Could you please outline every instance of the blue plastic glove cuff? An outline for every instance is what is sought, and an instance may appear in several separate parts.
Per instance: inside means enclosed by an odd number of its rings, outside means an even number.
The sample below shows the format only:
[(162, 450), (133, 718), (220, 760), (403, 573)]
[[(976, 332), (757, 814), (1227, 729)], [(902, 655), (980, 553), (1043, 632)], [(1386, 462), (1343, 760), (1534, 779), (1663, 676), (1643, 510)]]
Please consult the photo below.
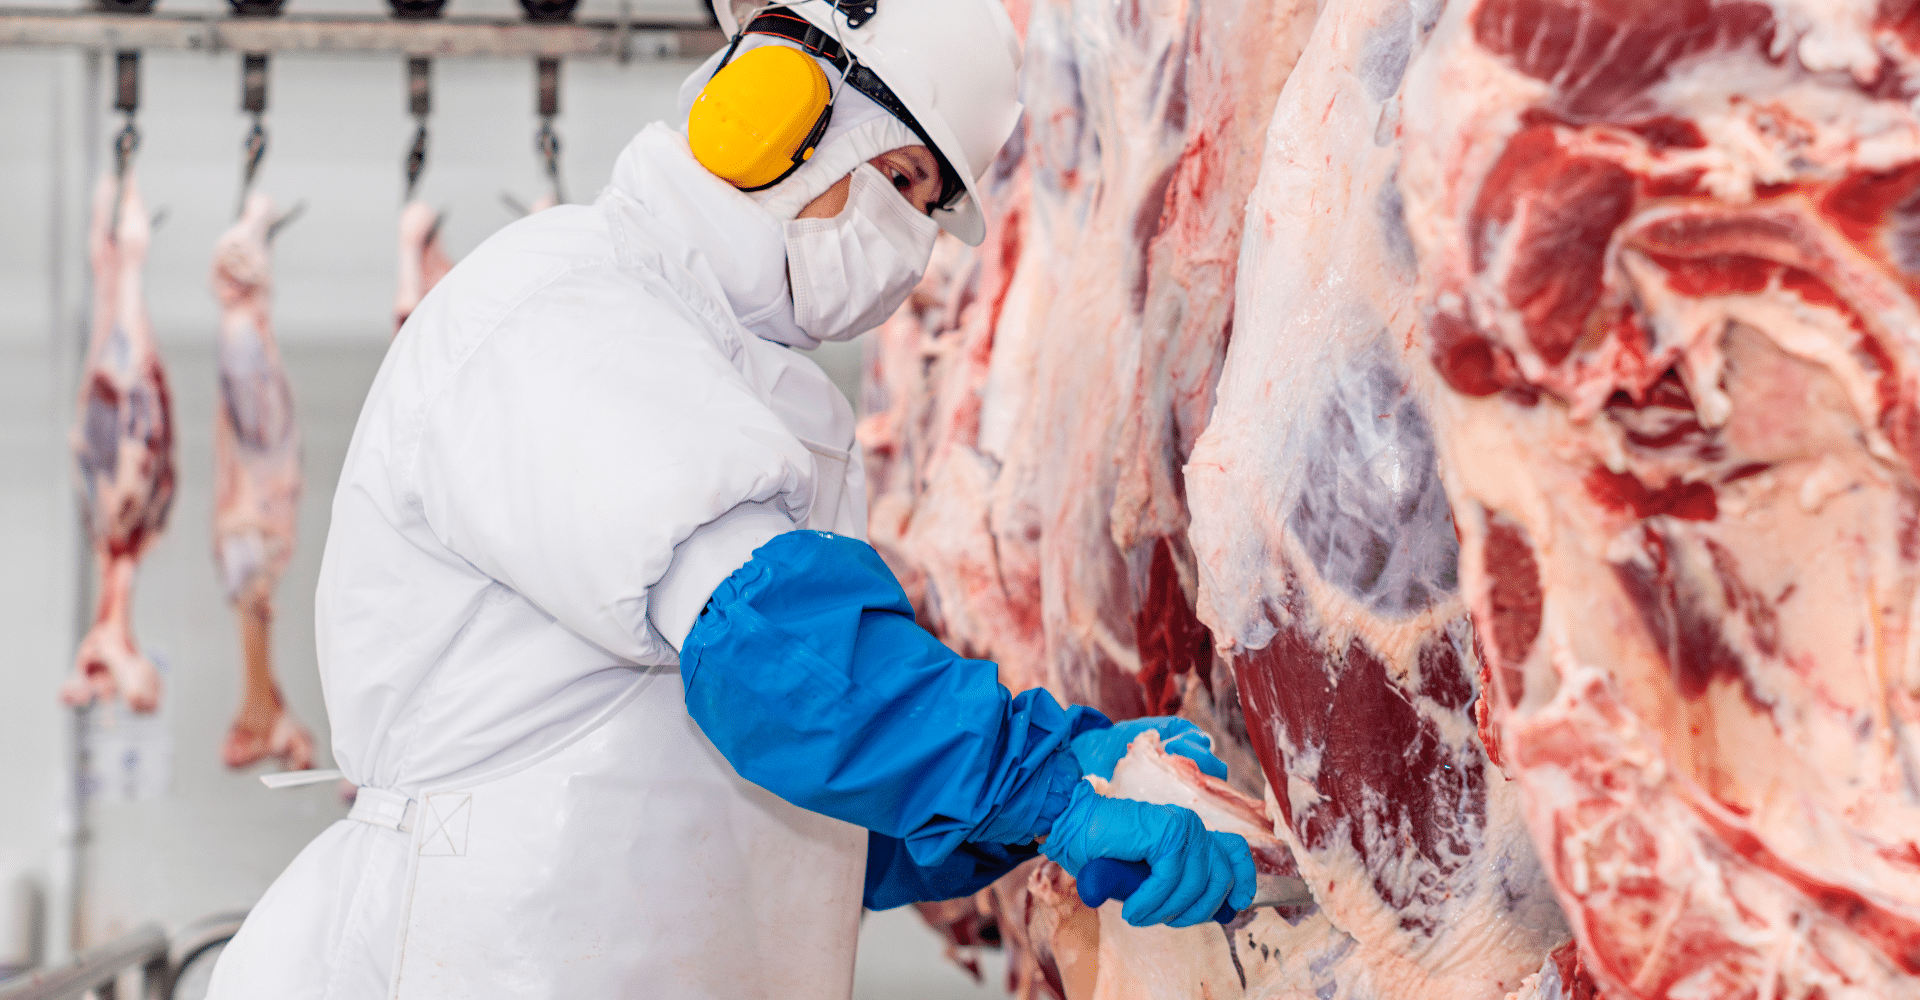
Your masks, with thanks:
[(1016, 845), (1029, 844), (1050, 831), (1056, 818), (1064, 811), (1070, 801), (1074, 786), (1082, 779), (1081, 770), (1072, 753), (1063, 745), (1049, 757), (1019, 796), (1010, 800), (977, 828), (968, 840), (982, 843)]

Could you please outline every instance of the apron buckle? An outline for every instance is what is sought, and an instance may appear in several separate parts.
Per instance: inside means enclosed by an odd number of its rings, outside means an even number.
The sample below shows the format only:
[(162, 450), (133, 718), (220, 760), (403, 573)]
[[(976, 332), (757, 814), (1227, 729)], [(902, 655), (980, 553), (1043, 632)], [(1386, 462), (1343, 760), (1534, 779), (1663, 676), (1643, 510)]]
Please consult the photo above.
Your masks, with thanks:
[(411, 833), (416, 810), (414, 800), (393, 791), (362, 786), (359, 790), (347, 818), (404, 833)]

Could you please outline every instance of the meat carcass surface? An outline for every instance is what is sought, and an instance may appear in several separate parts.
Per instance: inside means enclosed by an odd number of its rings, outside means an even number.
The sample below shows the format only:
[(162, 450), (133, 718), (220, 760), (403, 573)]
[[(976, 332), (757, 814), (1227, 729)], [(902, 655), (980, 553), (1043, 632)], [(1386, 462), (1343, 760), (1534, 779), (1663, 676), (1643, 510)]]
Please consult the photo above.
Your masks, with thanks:
[(142, 276), (152, 228), (131, 167), (121, 183), (104, 176), (95, 189), (89, 243), (93, 277), (93, 326), (71, 444), (76, 460), (79, 496), (96, 563), (98, 591), (95, 621), (78, 647), (73, 672), (61, 687), (64, 702), (77, 706), (118, 695), (136, 712), (155, 710), (162, 692), (159, 674), (137, 646), (131, 627), (132, 584), (139, 559), (164, 530), (175, 491), (175, 456), (170, 392), (144, 300)]
[(1920, 315), (1915, 213), (1920, 203), (1920, 126), (1913, 109), (1920, 12), (1911, 2), (1461, 0), (1450, 5), (1411, 74), (1401, 186), (1422, 276), (1407, 335), (1415, 343), (1460, 534), (1462, 579), (1492, 665), (1486, 697), (1507, 765), (1526, 789), (1532, 830), (1590, 967), (1610, 998), (1920, 997), (1920, 634), (1914, 617), (1920, 538)]
[(1318, 943), (1299, 944), (1326, 966), (1314, 989), (1323, 997), (1498, 1000), (1517, 988), (1569, 934), (1528, 838), (1519, 787), (1505, 778), (1480, 739), (1474, 711), (1479, 663), (1467, 602), (1457, 583), (1458, 548), (1430, 425), (1434, 380), (1408, 356), (1417, 332), (1412, 300), (1417, 271), (1395, 184), (1405, 68), (1429, 36), (1438, 4), (1352, 0), (1326, 8), (1272, 120), (1260, 181), (1249, 206), (1236, 323), (1213, 416), (1188, 465), (1186, 487), (1193, 511), (1192, 543), (1200, 568), (1200, 615), (1232, 662), (1245, 719), (1291, 849), (1329, 927)]
[[(1109, 902), (1098, 909), (1096, 976), (1089, 995), (1106, 1000), (1181, 1000), (1198, 997), (1274, 996), (1283, 982), (1291, 988), (1307, 988), (1306, 963), (1273, 953), (1271, 942), (1263, 952), (1259, 944), (1276, 935), (1292, 939), (1295, 925), (1322, 926), (1312, 907), (1256, 910), (1238, 917), (1229, 928), (1209, 921), (1191, 928), (1135, 928), (1123, 921), (1120, 902)], [(1088, 778), (1103, 795), (1191, 808), (1209, 829), (1238, 834), (1247, 839), (1258, 871), (1265, 875), (1299, 875), (1288, 847), (1274, 835), (1274, 824), (1266, 803), (1246, 796), (1227, 783), (1207, 776), (1191, 760), (1165, 752), (1158, 735), (1150, 732), (1137, 737), (1109, 780)], [(1077, 932), (1071, 921), (1059, 921), (1066, 933), (1055, 940)], [(1055, 956), (1072, 949), (1056, 943)], [(1079, 1000), (1071, 990), (1067, 1000)]]
[(874, 539), (903, 575), (920, 582), (924, 615), (957, 649), (996, 660), (1014, 688), (1038, 685), (1121, 717), (1180, 709), (1184, 674), (1209, 682), (1210, 644), (1191, 612), (1193, 576), (1177, 469), (1210, 408), (1212, 384), (1228, 334), (1241, 212), (1274, 100), (1312, 21), (1311, 3), (1107, 3), (1045, 0), (1026, 18), (1025, 126), (1004, 151), (989, 184), (995, 225), (983, 247), (936, 264), (922, 297), (880, 334), (862, 438), (870, 456)]
[[(1185, 538), (1185, 505), (1178, 470), (1210, 407), (1212, 385), (1230, 332), (1241, 217), (1274, 100), (1312, 24), (1312, 2), (1108, 3), (1048, 0), (1012, 15), (1025, 34), (1025, 123), (1002, 153), (986, 185), (993, 226), (977, 252), (945, 242), (914, 300), (874, 336), (860, 437), (868, 458), (871, 538), (908, 587), (925, 622), (967, 655), (994, 659), (1013, 689), (1041, 686), (1117, 717), (1182, 711), (1209, 728), (1245, 791), (1260, 793), (1259, 767), (1246, 747), (1229, 674), (1213, 670), (1210, 638), (1193, 616), (1194, 567)], [(1011, 949), (1010, 971), (1021, 991), (1064, 988), (1044, 931), (1027, 932), (1028, 920), (1053, 919), (1037, 888), (1048, 880), (1017, 873), (981, 897)]]
[(1509, 994), (1506, 1000), (1596, 1000), (1600, 995), (1591, 975), (1580, 957), (1576, 941), (1571, 940), (1552, 952), (1542, 964), (1539, 971), (1526, 977), (1518, 990)]
[(402, 209), (398, 228), (398, 280), (396, 288), (394, 332), (396, 336), (425, 295), (451, 270), (453, 263), (445, 251), (441, 238), (441, 215), (424, 202), (410, 201)]
[(269, 240), (278, 217), (271, 199), (256, 192), (247, 197), (241, 217), (215, 244), (211, 285), (221, 305), (219, 344), (220, 405), (215, 420), (215, 466), (214, 557), (228, 598), (238, 616), (244, 662), (241, 705), (222, 752), (227, 766), (241, 769), (272, 755), (294, 771), (312, 766), (312, 736), (287, 710), (273, 675), (270, 643), (274, 590), (295, 548), (297, 507), (302, 485), (300, 433), (294, 418), (292, 394), (272, 330), (270, 304), (272, 288)]

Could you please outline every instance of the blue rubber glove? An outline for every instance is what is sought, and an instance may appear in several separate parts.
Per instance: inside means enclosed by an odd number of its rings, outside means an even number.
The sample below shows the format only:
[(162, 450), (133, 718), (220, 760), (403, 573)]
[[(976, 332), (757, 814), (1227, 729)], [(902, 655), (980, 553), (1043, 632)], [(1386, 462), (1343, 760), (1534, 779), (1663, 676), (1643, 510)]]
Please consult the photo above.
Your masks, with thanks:
[(1117, 723), (1110, 728), (1082, 733), (1071, 741), (1071, 751), (1084, 772), (1111, 780), (1116, 764), (1127, 754), (1129, 744), (1144, 731), (1159, 732), (1166, 751), (1194, 760), (1203, 772), (1223, 781), (1228, 777), (1228, 767), (1211, 753), (1211, 738), (1189, 720), (1176, 717), (1145, 717)]
[(1133, 927), (1165, 923), (1180, 928), (1211, 920), (1224, 902), (1237, 911), (1251, 905), (1256, 888), (1256, 874), (1248, 843), (1239, 835), (1207, 830), (1192, 810), (1102, 796), (1083, 780), (1076, 788), (1067, 808), (1055, 821), (1041, 851), (1076, 877), (1089, 860), (1099, 857), (1148, 862), (1153, 872), (1123, 905), (1122, 917)]

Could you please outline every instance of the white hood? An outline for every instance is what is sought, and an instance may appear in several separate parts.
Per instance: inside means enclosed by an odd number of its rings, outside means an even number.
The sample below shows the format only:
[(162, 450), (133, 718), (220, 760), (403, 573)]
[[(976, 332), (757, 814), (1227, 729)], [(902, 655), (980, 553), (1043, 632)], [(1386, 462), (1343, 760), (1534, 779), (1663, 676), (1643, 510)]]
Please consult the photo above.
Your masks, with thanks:
[(627, 224), (645, 227), (649, 241), (678, 250), (678, 264), (719, 288), (740, 324), (764, 339), (809, 350), (820, 343), (795, 326), (787, 272), (783, 222), (752, 198), (710, 172), (694, 158), (684, 135), (663, 123), (655, 123), (642, 130), (617, 158), (610, 187), (638, 212), (623, 216)]

